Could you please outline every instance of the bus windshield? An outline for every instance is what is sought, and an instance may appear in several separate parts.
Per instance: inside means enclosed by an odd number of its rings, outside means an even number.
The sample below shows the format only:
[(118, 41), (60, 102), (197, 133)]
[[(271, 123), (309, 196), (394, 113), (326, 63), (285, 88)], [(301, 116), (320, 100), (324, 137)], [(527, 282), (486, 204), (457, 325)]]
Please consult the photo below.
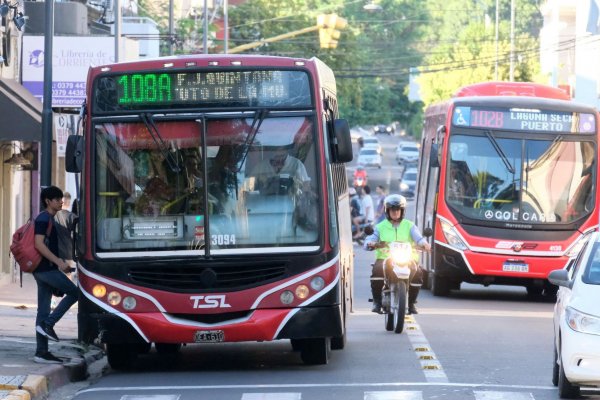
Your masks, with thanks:
[(494, 222), (526, 224), (567, 224), (586, 216), (593, 210), (596, 189), (594, 167), (597, 158), (594, 141), (577, 141), (566, 137), (554, 135), (547, 138), (523, 138), (486, 131), (483, 135), (454, 134), (450, 136), (446, 183), (446, 200), (454, 212), (475, 220)]
[(158, 250), (162, 251), (191, 250), (203, 254), (209, 247), (212, 254), (244, 253), (253, 248), (269, 247), (269, 251), (295, 250), (315, 250), (319, 239), (317, 193), (315, 131), (313, 118), (308, 116), (286, 116), (264, 117), (249, 113), (250, 117), (226, 117), (211, 115), (204, 119), (180, 119), (146, 116), (133, 120), (97, 123), (94, 127), (96, 160), (94, 169), (95, 179), (96, 251), (100, 253)]

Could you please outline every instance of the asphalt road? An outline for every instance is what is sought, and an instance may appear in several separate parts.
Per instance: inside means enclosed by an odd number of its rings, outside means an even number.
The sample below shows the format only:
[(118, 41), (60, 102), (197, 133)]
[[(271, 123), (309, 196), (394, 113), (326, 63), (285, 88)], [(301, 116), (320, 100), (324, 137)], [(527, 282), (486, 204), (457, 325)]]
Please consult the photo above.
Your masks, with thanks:
[[(225, 344), (187, 346), (176, 357), (164, 358), (153, 352), (141, 357), (134, 372), (108, 372), (89, 387), (70, 387), (50, 399), (105, 400), (177, 400), (205, 399), (218, 400), (281, 400), (312, 399), (416, 400), (425, 399), (462, 400), (467, 399), (490, 400), (546, 400), (558, 398), (557, 390), (551, 384), (552, 360), (552, 303), (530, 300), (524, 288), (512, 287), (465, 285), (446, 298), (435, 297), (428, 291), (422, 291), (418, 301), (419, 314), (409, 321), (404, 334), (385, 332), (383, 317), (370, 312), (369, 274), (373, 255), (355, 246), (354, 309), (348, 321), (348, 343), (344, 350), (334, 351), (327, 366), (305, 366), (288, 342)], [(399, 169), (393, 165), (369, 173), (373, 187), (379, 182), (393, 182)], [(388, 163), (393, 156), (394, 138), (383, 138), (386, 142), (385, 156)], [(597, 393), (589, 399), (600, 399)], [(414, 212), (409, 204), (409, 217)]]

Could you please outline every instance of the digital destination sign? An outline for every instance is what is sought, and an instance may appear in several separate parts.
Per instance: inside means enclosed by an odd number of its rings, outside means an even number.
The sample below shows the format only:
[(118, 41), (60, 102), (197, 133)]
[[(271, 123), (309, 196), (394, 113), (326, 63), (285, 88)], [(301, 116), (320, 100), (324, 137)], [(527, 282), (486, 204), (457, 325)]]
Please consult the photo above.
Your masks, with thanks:
[(594, 114), (588, 113), (567, 112), (543, 110), (517, 109), (492, 109), (473, 107), (455, 107), (451, 122), (456, 126), (484, 128), (518, 131), (534, 131), (584, 133), (596, 133), (596, 123)]
[(303, 71), (281, 70), (257, 70), (237, 71), (134, 72), (123, 74), (103, 76), (97, 79), (94, 86), (93, 107), (94, 112), (134, 111), (151, 109), (239, 107), (308, 107), (312, 104), (310, 87), (307, 73)]

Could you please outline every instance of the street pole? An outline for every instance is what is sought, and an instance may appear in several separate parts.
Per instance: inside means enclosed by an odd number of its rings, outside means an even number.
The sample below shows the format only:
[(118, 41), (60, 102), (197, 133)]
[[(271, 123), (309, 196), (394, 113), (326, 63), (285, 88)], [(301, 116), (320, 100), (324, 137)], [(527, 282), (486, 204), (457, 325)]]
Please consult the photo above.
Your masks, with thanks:
[(498, 68), (499, 70), (499, 59), (498, 61), (499, 53), (499, 0), (496, 0), (495, 19), (495, 80), (498, 81), (499, 79), (499, 73)]
[(204, 54), (208, 54), (208, 9), (207, 0), (204, 0), (203, 13), (204, 20), (203, 21), (203, 52)]
[(173, 17), (174, 10), (174, 0), (169, 0), (169, 17), (168, 26), (169, 24), (168, 30), (169, 28), (168, 43), (169, 55), (174, 55), (173, 37), (174, 33), (174, 15)]
[(224, 54), (228, 54), (228, 41), (229, 37), (228, 32), (228, 0), (224, 0), (223, 7), (224, 27)]
[(120, 2), (119, 0), (114, 0), (114, 15), (115, 21), (114, 19), (115, 33), (115, 62), (120, 62), (120, 53), (121, 31), (121, 24), (122, 16)]
[(52, 86), (53, 35), (54, 33), (54, 0), (45, 0), (45, 26), (44, 49), (44, 73), (43, 96), (42, 123), (41, 150), (40, 183), (42, 187), (50, 186), (52, 179), (52, 143), (53, 139)]
[(514, 44), (515, 36), (515, 7), (514, 0), (511, 0), (511, 20), (510, 43), (510, 81), (513, 82), (514, 80), (514, 60), (515, 56), (514, 52), (515, 42)]

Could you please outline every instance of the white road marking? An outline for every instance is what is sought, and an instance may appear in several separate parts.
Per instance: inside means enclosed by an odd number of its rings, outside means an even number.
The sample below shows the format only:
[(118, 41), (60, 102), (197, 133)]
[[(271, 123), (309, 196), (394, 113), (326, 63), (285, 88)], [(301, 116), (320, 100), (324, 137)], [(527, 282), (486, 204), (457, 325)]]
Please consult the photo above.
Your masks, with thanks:
[(421, 308), (419, 310), (419, 314), (428, 315), (442, 315), (465, 316), (503, 317), (508, 317), (525, 318), (530, 319), (532, 318), (553, 319), (553, 312), (527, 311), (503, 310), (487, 310), (465, 309), (450, 309), (428, 308)]
[(364, 392), (364, 400), (423, 400), (422, 391), (377, 391), (375, 392)]
[(146, 394), (142, 395), (125, 395), (120, 398), (122, 400), (177, 400), (182, 396), (178, 394), (168, 395), (151, 395)]
[(511, 392), (489, 391), (473, 391), (476, 400), (533, 400), (534, 398), (531, 393), (517, 392)]
[(212, 390), (221, 389), (225, 390), (274, 389), (291, 388), (295, 389), (310, 388), (342, 388), (363, 387), (367, 388), (372, 387), (376, 388), (387, 387), (439, 387), (487, 388), (519, 390), (556, 390), (555, 386), (514, 385), (471, 383), (428, 382), (380, 382), (366, 383), (349, 382), (347, 383), (338, 383), (276, 384), (258, 384), (236, 385), (197, 385), (175, 386), (126, 386), (120, 387), (90, 388), (79, 391), (78, 394), (108, 392), (144, 390), (144, 391), (161, 390), (179, 391), (190, 390)]
[(410, 341), (414, 351), (420, 362), (424, 375), (428, 382), (435, 382), (444, 383), (448, 382), (448, 378), (444, 371), (442, 366), (433, 352), (427, 339), (413, 316), (407, 316), (405, 319), (405, 331)]
[(301, 393), (243, 393), (241, 400), (301, 400)]

